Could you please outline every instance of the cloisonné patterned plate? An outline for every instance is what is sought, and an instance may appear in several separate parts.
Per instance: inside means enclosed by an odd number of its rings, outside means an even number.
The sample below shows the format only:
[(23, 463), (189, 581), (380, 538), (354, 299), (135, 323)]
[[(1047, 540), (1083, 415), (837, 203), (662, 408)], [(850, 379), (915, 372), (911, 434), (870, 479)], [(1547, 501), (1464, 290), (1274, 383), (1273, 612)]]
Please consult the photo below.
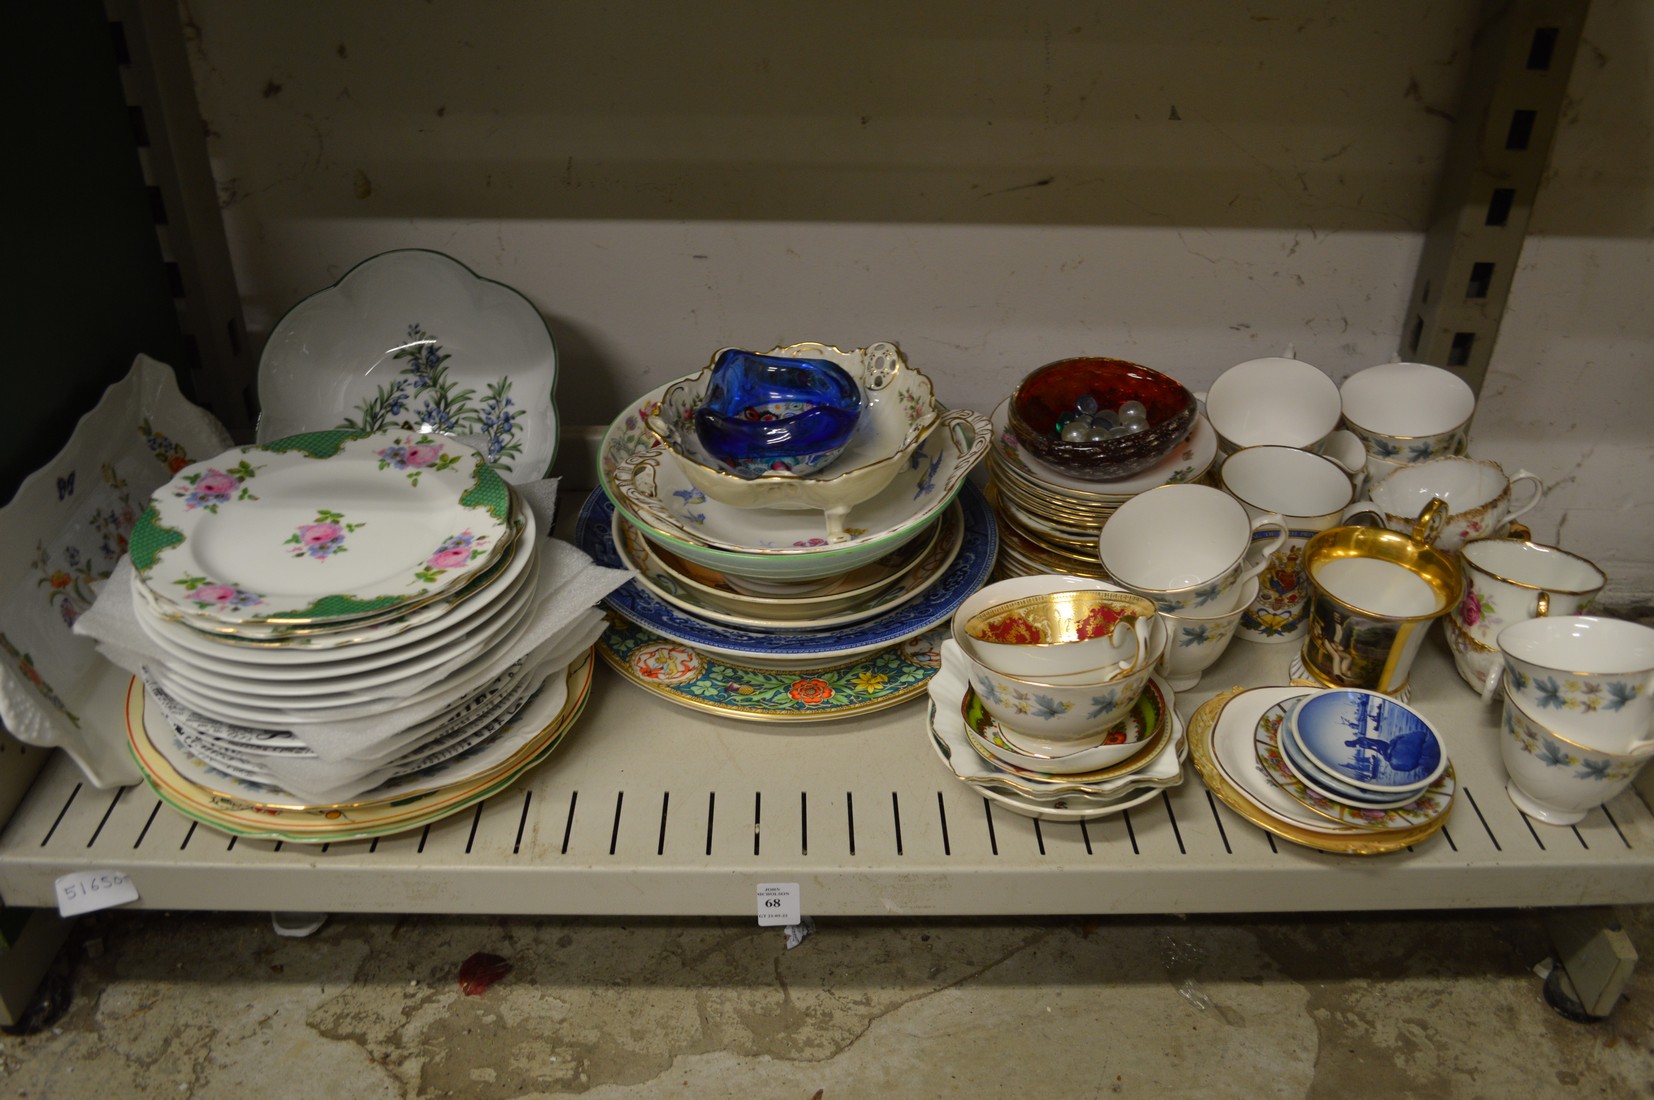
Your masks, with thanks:
[(188, 467), (155, 493), (133, 530), (130, 555), (146, 595), (200, 629), (234, 634), (238, 629), (357, 623), (427, 603), (464, 586), (491, 565), (512, 531), (510, 490), (478, 452), (454, 441), (401, 431), (357, 435), (341, 431), (313, 433), (236, 449)]
[(921, 694), (940, 663), (938, 648), (947, 631), (945, 625), (834, 668), (774, 670), (743, 667), (652, 632), (612, 613), (609, 627), (597, 645), (597, 652), (627, 680), (676, 704), (740, 719), (770, 722), (790, 722), (832, 719), (878, 711)]

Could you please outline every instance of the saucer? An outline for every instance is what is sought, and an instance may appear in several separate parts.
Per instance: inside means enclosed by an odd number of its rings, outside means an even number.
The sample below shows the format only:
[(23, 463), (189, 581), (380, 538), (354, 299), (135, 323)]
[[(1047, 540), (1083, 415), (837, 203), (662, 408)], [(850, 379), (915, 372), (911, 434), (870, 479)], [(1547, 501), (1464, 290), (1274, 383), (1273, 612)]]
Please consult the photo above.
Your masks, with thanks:
[(1255, 740), (1259, 722), (1271, 706), (1308, 694), (1305, 688), (1291, 687), (1236, 688), (1218, 695), (1199, 706), (1188, 722), (1191, 759), (1210, 792), (1243, 818), (1275, 836), (1322, 851), (1352, 855), (1380, 854), (1403, 850), (1421, 842), (1440, 830), (1450, 814), (1445, 810), (1431, 821), (1408, 828), (1383, 829), (1340, 823), (1309, 809), (1279, 786), (1260, 766)]
[(1399, 803), (1360, 805), (1340, 798), (1312, 783), (1285, 758), (1282, 746), (1290, 700), (1270, 707), (1259, 721), (1255, 733), (1254, 742), (1257, 761), (1276, 785), (1311, 811), (1340, 824), (1376, 829), (1406, 829), (1428, 824), (1449, 811), (1456, 789), (1456, 780), (1450, 766), (1427, 791)]

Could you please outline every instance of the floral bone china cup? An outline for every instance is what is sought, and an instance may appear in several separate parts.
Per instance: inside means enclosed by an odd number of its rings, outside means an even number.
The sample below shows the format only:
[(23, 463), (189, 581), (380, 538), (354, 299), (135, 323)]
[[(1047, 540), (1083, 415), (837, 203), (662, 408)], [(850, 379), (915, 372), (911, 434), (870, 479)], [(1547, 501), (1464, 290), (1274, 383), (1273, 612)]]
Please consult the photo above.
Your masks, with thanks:
[(1504, 627), (1524, 620), (1551, 615), (1569, 616), (1583, 614), (1606, 583), (1606, 576), (1592, 561), (1558, 548), (1514, 538), (1488, 538), (1469, 541), (1461, 549), (1460, 564), (1465, 586), (1463, 597), (1443, 623), (1457, 669), (1469, 685), (1480, 694), (1498, 658), (1497, 636)]
[(1157, 672), (1175, 692), (1189, 690), (1197, 685), (1203, 673), (1220, 658), (1236, 635), (1244, 613), (1253, 605), (1259, 579), (1253, 578), (1243, 582), (1236, 606), (1227, 612), (1192, 611), (1160, 614), (1166, 633), (1165, 647), (1157, 667)]
[(1273, 445), (1244, 448), (1227, 458), (1220, 471), (1221, 488), (1239, 501), (1253, 519), (1272, 513), (1282, 516), (1287, 535), (1260, 573), (1258, 591), (1239, 618), (1239, 634), (1247, 640), (1265, 642), (1293, 642), (1301, 638), (1309, 618), (1308, 585), (1301, 561), (1305, 544), (1318, 532), (1339, 525), (1355, 494), (1349, 475), (1325, 457), (1291, 447)]
[(1017, 676), (1071, 676), (1094, 672), (1099, 679), (1141, 667), (1155, 611), (1154, 603), (1136, 594), (1102, 589), (1067, 588), (1008, 599), (971, 615), (963, 627), (977, 656), (996, 669)]
[(1654, 629), (1636, 623), (1592, 616), (1563, 616), (1528, 619), (1502, 629), (1497, 639), (1500, 654), (1487, 678), (1483, 699), (1491, 702), (1504, 670), (1504, 690), (1527, 715), (1539, 717), (1558, 736), (1595, 751), (1615, 755), (1654, 751)]
[[(1533, 510), (1544, 496), (1544, 484), (1538, 476), (1522, 469), (1510, 477), (1497, 462), (1449, 455), (1398, 468), (1370, 486), (1369, 496), (1391, 530), (1408, 531), (1422, 510), (1432, 499), (1442, 499), (1449, 509), (1436, 544), (1445, 549), (1458, 549), (1471, 539), (1494, 535), (1509, 522)], [(1520, 501), (1516, 499), (1518, 486), (1527, 485)]]
[(1139, 665), (1122, 672), (1117, 664), (1104, 669), (1065, 674), (1058, 672), (1058, 657), (1049, 652), (1024, 655), (1025, 659), (1049, 660), (1052, 671), (1043, 675), (1012, 676), (990, 663), (1006, 646), (981, 647), (965, 627), (985, 610), (1032, 596), (1057, 592), (1120, 592), (1113, 586), (1097, 579), (1052, 575), (1006, 579), (983, 587), (965, 601), (954, 615), (951, 640), (964, 658), (965, 671), (984, 708), (1004, 727), (1048, 743), (1078, 748), (1102, 742), (1112, 725), (1127, 716), (1144, 688), (1165, 645), (1166, 634), (1156, 615), (1146, 620), (1147, 638)]
[(1299, 659), (1307, 676), (1328, 687), (1360, 687), (1405, 699), (1411, 663), (1432, 622), (1445, 614), (1462, 598), (1462, 582), (1455, 559), (1430, 544), (1445, 506), (1435, 501), (1410, 535), (1374, 527), (1342, 526), (1315, 535), (1305, 547), (1305, 569), (1312, 588), (1310, 623)]
[(1191, 608), (1215, 613), (1236, 607), (1241, 583), (1259, 575), (1286, 538), (1286, 528), (1280, 516), (1270, 512), (1252, 518), (1238, 501), (1220, 490), (1201, 485), (1169, 484), (1148, 490), (1123, 503), (1100, 531), (1097, 554), (1103, 567), (1117, 584), (1154, 601), (1159, 611), (1176, 613)]
[(1550, 825), (1567, 826), (1577, 823), (1590, 811), (1622, 792), (1654, 755), (1644, 752), (1625, 754), (1603, 752), (1567, 739), (1532, 717), (1509, 694), (1507, 681), (1500, 738), (1500, 754), (1508, 776), (1506, 791), (1512, 802), (1528, 816)]
[(1358, 438), (1337, 428), (1342, 409), (1337, 385), (1318, 367), (1292, 358), (1268, 357), (1244, 361), (1223, 372), (1203, 396), (1207, 417), (1219, 439), (1219, 454), (1224, 457), (1250, 446), (1277, 445), (1322, 452), (1352, 474), (1360, 472), (1365, 455)]

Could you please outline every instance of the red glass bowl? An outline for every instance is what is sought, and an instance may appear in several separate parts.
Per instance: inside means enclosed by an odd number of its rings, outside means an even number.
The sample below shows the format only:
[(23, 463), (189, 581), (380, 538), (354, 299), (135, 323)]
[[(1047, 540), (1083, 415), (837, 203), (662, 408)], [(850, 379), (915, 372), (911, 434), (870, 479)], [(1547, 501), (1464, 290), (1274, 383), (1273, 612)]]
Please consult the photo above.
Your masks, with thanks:
[[(1020, 444), (1035, 458), (1081, 480), (1105, 481), (1129, 477), (1158, 462), (1186, 437), (1194, 425), (1197, 408), (1195, 397), (1180, 383), (1159, 371), (1127, 361), (1100, 357), (1078, 357), (1060, 360), (1038, 368), (1023, 379), (1009, 402), (1008, 425)], [(1076, 410), (1085, 395), (1096, 401), (1097, 408), (1113, 410), (1134, 399), (1145, 407), (1148, 427), (1136, 433), (1098, 441), (1063, 440), (1059, 423)]]

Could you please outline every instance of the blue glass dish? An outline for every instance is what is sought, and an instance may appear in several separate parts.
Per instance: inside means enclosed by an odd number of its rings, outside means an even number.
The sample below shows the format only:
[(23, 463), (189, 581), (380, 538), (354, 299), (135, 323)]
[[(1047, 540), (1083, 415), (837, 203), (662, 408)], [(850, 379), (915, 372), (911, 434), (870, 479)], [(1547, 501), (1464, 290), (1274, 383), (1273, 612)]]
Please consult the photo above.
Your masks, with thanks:
[(715, 359), (702, 405), (693, 413), (697, 438), (706, 453), (738, 476), (750, 479), (775, 471), (807, 476), (825, 467), (843, 450), (855, 431), (862, 411), (862, 392), (854, 379), (841, 366), (826, 360), (764, 355), (728, 348)]

